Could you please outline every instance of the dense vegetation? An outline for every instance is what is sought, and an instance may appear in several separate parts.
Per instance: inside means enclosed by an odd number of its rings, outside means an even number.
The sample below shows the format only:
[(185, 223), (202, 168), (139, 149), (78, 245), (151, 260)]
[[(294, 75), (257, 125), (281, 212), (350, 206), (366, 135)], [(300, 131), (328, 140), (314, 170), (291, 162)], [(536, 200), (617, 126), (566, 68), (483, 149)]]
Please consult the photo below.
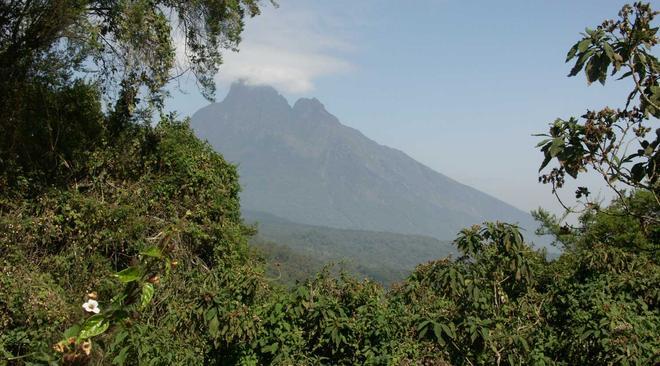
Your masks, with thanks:
[[(587, 201), (576, 228), (543, 211), (535, 214), (565, 252), (552, 262), (526, 244), (517, 227), (503, 223), (487, 223), (462, 230), (455, 242), (461, 256), (457, 260), (443, 259), (420, 265), (407, 279), (387, 291), (376, 283), (326, 271), (291, 289), (277, 287), (264, 272), (264, 265), (246, 244), (253, 230), (241, 221), (236, 169), (194, 136), (186, 122), (162, 115), (157, 126), (151, 126), (150, 106), (158, 110), (156, 101), (171, 66), (149, 52), (168, 52), (169, 37), (152, 40), (162, 48), (143, 49), (145, 39), (170, 30), (163, 11), (171, 8), (186, 21), (206, 21), (207, 26), (186, 31), (205, 30), (192, 48), (200, 55), (238, 37), (244, 12), (258, 13), (255, 1), (155, 1), (109, 2), (61, 1), (46, 2), (6, 1), (0, 7), (1, 127), (0, 166), (0, 364), (222, 364), (396, 364), (459, 365), (492, 364), (652, 364), (660, 362), (660, 247), (658, 157), (660, 132), (649, 127), (658, 120), (658, 62), (650, 50), (656, 43), (655, 12), (642, 3), (624, 7), (619, 21), (609, 21), (589, 32), (568, 54), (578, 58), (574, 71), (586, 67), (588, 81), (603, 81), (611, 63), (615, 73), (629, 65), (635, 86), (625, 109), (588, 112), (583, 119), (559, 120), (551, 126), (550, 139), (539, 145), (547, 157), (544, 166), (555, 159), (559, 166), (543, 178), (559, 190), (566, 171), (571, 177), (589, 167), (603, 170), (609, 183), (625, 182), (631, 190), (616, 189), (620, 197), (607, 207)], [(619, 121), (635, 133), (633, 143), (641, 146), (631, 157), (615, 151)], [(85, 73), (94, 63), (105, 67), (108, 56), (127, 70), (116, 80), (94, 78), (112, 70)], [(109, 45), (131, 54), (126, 58), (94, 48), (100, 36), (108, 36)], [(195, 70), (212, 73), (220, 60), (213, 54)], [(151, 22), (127, 22), (133, 16), (153, 17)], [(586, 187), (575, 192), (581, 197), (587, 195)], [(120, 92), (113, 94), (108, 91), (114, 84)]]

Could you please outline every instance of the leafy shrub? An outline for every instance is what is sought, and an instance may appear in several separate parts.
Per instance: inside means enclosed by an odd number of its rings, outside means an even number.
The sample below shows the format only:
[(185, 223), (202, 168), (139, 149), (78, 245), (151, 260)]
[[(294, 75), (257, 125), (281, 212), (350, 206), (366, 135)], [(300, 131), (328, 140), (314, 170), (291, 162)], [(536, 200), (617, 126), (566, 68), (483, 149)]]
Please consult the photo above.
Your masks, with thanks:
[[(361, 281), (327, 270), (290, 290), (271, 285), (264, 273), (264, 264), (246, 244), (253, 230), (241, 222), (237, 169), (195, 137), (186, 123), (165, 115), (156, 127), (134, 123), (130, 88), (124, 88), (115, 109), (103, 114), (96, 86), (84, 83), (38, 84), (31, 80), (19, 96), (38, 95), (45, 105), (21, 105), (13, 121), (11, 137), (0, 144), (0, 292), (0, 364), (141, 364), (164, 365), (176, 364), (259, 365), (263, 364), (492, 365), (654, 364), (660, 362), (660, 269), (658, 261), (659, 234), (656, 165), (657, 145), (643, 140), (643, 176), (619, 168), (614, 174), (638, 185), (604, 209), (593, 204), (581, 215), (579, 228), (569, 227), (550, 214), (538, 212), (544, 231), (566, 250), (552, 263), (525, 243), (517, 227), (503, 223), (486, 223), (462, 230), (455, 243), (462, 255), (457, 259), (445, 258), (421, 265), (405, 280), (389, 291), (370, 281)], [(617, 25), (655, 45), (657, 28), (647, 27), (655, 14), (644, 4), (622, 9), (622, 23), (605, 22), (601, 29), (589, 32), (570, 52), (569, 59), (578, 54), (577, 71), (586, 67), (589, 81), (601, 80), (610, 63), (620, 62), (613, 52), (630, 52), (648, 57), (631, 73), (644, 74), (632, 94), (644, 98), (637, 113), (617, 115), (646, 121), (650, 115), (657, 116), (657, 60), (645, 51), (643, 39), (631, 37), (616, 42), (632, 42), (633, 48), (606, 48)], [(573, 176), (587, 165), (597, 169), (604, 160), (582, 160), (565, 143), (580, 145), (587, 127), (561, 121), (554, 127), (552, 140), (541, 143), (547, 164), (556, 157), (560, 166), (547, 177), (556, 189), (566, 172)], [(68, 134), (52, 145), (52, 126)], [(32, 117), (38, 119), (34, 135), (24, 128)], [(633, 28), (626, 21), (634, 12), (640, 25)], [(13, 141), (32, 144), (15, 150)], [(603, 116), (588, 115), (590, 126)], [(222, 34), (215, 29), (211, 40)], [(0, 61), (7, 61), (2, 48)]]

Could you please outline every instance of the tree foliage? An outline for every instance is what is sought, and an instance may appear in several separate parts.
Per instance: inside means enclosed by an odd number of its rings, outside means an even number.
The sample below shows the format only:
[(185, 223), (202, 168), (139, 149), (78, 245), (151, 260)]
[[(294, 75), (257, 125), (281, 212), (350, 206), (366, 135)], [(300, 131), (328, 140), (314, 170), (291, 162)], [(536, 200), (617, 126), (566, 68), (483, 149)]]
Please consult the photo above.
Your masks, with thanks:
[(213, 1), (174, 1), (118, 0), (108, 1), (58, 0), (54, 1), (5, 1), (0, 6), (0, 69), (5, 77), (4, 82), (22, 82), (29, 78), (42, 76), (51, 79), (58, 76), (61, 81), (75, 73), (83, 73), (92, 78), (109, 82), (108, 88), (119, 86), (135, 90), (145, 86), (156, 97), (163, 92), (162, 87), (172, 78), (175, 64), (175, 46), (179, 47), (187, 62), (186, 66), (196, 75), (206, 97), (212, 96), (214, 86), (212, 78), (222, 61), (221, 49), (236, 49), (244, 26), (243, 17), (259, 15), (259, 0)]
[[(151, 122), (151, 112), (161, 107), (166, 94), (165, 85), (184, 71), (190, 71), (195, 75), (203, 93), (208, 98), (212, 98), (214, 89), (213, 77), (222, 61), (222, 50), (237, 48), (244, 25), (243, 18), (259, 14), (259, 0), (215, 1), (155, 1), (147, 0), (85, 1), (79, 0), (21, 1), (3, 1), (0, 5), (0, 127), (0, 173), (19, 170), (29, 179), (44, 181), (44, 176), (63, 175), (64, 180), (77, 174), (72, 164), (78, 162), (82, 152), (100, 144), (102, 139), (113, 139), (119, 130), (136, 121)], [(16, 189), (18, 176), (4, 174), (0, 179), (0, 189)], [(110, 118), (102, 118), (98, 101), (107, 101)]]
[[(353, 364), (386, 365), (492, 365), (657, 364), (660, 360), (660, 280), (658, 212), (654, 141), (644, 145), (646, 125), (655, 114), (656, 61), (645, 47), (654, 45), (653, 11), (642, 3), (624, 7), (619, 22), (608, 22), (579, 42), (573, 52), (592, 81), (601, 79), (607, 56), (616, 71), (629, 65), (638, 82), (625, 110), (588, 115), (585, 120), (553, 124), (550, 139), (541, 149), (560, 165), (548, 179), (556, 186), (563, 172), (577, 173), (586, 167), (599, 168), (636, 188), (605, 207), (588, 206), (579, 218), (580, 227), (569, 227), (544, 210), (536, 213), (544, 228), (565, 251), (553, 262), (527, 244), (516, 226), (504, 223), (485, 223), (461, 230), (455, 242), (461, 256), (422, 264), (404, 281), (387, 291), (376, 283), (327, 270), (286, 290), (270, 282), (263, 261), (247, 247), (252, 230), (241, 221), (237, 169), (193, 135), (186, 121), (163, 115), (156, 126), (136, 122), (137, 88), (159, 86), (169, 50), (164, 33), (166, 9), (172, 9), (196, 45), (215, 47), (224, 37), (236, 41), (243, 12), (257, 12), (249, 1), (189, 1), (48, 2), (8, 1), (0, 9), (0, 62), (18, 66), (2, 80), (3, 105), (16, 107), (2, 112), (2, 127), (8, 130), (0, 149), (0, 364), (130, 365), (135, 364), (286, 365)], [(638, 131), (635, 142), (652, 148), (651, 155), (615, 160), (612, 148), (597, 146), (629, 124)], [(108, 94), (101, 79), (114, 76), (105, 56), (122, 62), (119, 99), (105, 109), (101, 103)], [(82, 68), (98, 65), (103, 78), (82, 78)], [(641, 162), (646, 173), (638, 182), (630, 175)], [(120, 48), (117, 54), (94, 43), (91, 39)], [(184, 24), (195, 19), (211, 19), (211, 23)], [(193, 50), (202, 59), (211, 50)], [(156, 60), (150, 52), (162, 53), (164, 59)]]
[[(580, 118), (558, 119), (552, 123), (549, 131), (538, 145), (544, 155), (540, 172), (554, 159), (559, 165), (539, 178), (543, 183), (550, 183), (554, 194), (564, 185), (566, 173), (573, 178), (584, 172), (591, 170), (602, 176), (606, 184), (617, 194), (621, 205), (628, 206), (625, 188), (642, 189), (650, 192), (660, 203), (660, 128), (656, 125), (660, 114), (660, 64), (651, 49), (658, 43), (657, 27), (652, 23), (657, 13), (649, 4), (638, 2), (633, 5), (625, 5), (619, 13), (619, 19), (605, 21), (595, 29), (587, 29), (582, 39), (572, 46), (567, 55), (566, 62), (576, 60), (568, 76), (577, 76), (583, 69), (589, 85), (596, 80), (604, 85), (608, 76), (619, 76), (618, 80), (625, 79), (632, 80), (632, 88), (622, 109), (606, 107), (598, 111), (588, 111)], [(660, 224), (657, 212), (650, 211), (638, 217), (644, 228)], [(586, 206), (598, 205), (589, 199), (589, 187), (579, 187), (575, 193), (576, 199), (586, 199)]]

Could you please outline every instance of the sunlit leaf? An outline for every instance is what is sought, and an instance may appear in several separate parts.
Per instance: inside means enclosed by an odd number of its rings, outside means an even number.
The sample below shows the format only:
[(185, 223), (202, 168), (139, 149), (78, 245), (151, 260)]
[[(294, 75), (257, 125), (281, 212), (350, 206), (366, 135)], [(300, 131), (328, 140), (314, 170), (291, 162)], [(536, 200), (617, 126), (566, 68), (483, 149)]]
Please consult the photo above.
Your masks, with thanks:
[(86, 339), (94, 337), (103, 333), (107, 330), (110, 324), (109, 323), (102, 314), (97, 314), (87, 319), (83, 324), (81, 328), (80, 332), (78, 336), (81, 339)]
[(119, 272), (115, 275), (121, 282), (126, 283), (132, 282), (137, 280), (141, 278), (142, 276), (140, 269), (136, 267), (129, 267)]

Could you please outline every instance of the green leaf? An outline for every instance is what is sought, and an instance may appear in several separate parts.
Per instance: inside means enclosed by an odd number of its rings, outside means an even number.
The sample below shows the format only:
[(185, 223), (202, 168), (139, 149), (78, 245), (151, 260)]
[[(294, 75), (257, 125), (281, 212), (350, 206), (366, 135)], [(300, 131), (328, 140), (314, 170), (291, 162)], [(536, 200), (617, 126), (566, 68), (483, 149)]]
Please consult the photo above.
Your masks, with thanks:
[(553, 140), (551, 139), (545, 139), (541, 141), (536, 145), (536, 148), (538, 148), (546, 144), (551, 141)]
[(518, 337), (518, 340), (521, 345), (522, 345), (526, 352), (529, 352), (530, 347), (526, 340), (522, 337)]
[(142, 287), (140, 301), (140, 307), (143, 308), (147, 306), (151, 301), (153, 297), (154, 293), (154, 288), (152, 284), (150, 283), (144, 283)]
[(455, 338), (455, 334), (452, 329), (445, 324), (441, 324), (441, 326), (445, 334), (447, 334), (450, 338), (454, 339)]
[(87, 319), (82, 326), (78, 338), (81, 339), (88, 339), (94, 337), (103, 333), (108, 329), (109, 323), (102, 314), (97, 314)]
[(77, 337), (80, 332), (80, 325), (76, 324), (65, 330), (65, 332), (63, 334), (65, 339), (67, 339), (73, 337)]
[(613, 62), (615, 61), (615, 53), (613, 49), (609, 43), (605, 42), (603, 42), (603, 48), (608, 58)]
[(645, 162), (641, 162), (634, 165), (631, 170), (631, 176), (634, 181), (639, 182), (644, 178), (645, 174)]
[(578, 44), (576, 43), (575, 45), (571, 47), (571, 48), (567, 54), (565, 62), (567, 62), (574, 58), (578, 50)]
[(490, 332), (488, 328), (480, 328), (480, 332), (482, 337), (484, 340), (484, 341), (488, 341), (490, 338)]
[(586, 74), (588, 84), (590, 84), (597, 80), (599, 75), (599, 69), (597, 63), (598, 61), (596, 57), (592, 57), (587, 63), (587, 64), (584, 70), (585, 70), (585, 76)]
[(568, 76), (575, 76), (581, 71), (584, 66), (585, 62), (593, 55), (594, 51), (595, 50), (587, 50), (587, 51), (581, 54), (576, 62), (574, 66), (571, 70)]
[(433, 331), (436, 338), (436, 339), (441, 340), (442, 338), (442, 329), (440, 324), (434, 322), (433, 327)]
[(617, 80), (621, 80), (632, 75), (634, 73), (631, 71), (624, 73), (622, 76), (617, 79)]
[(113, 357), (112, 364), (115, 365), (124, 365), (126, 358), (128, 354), (128, 350), (130, 349), (130, 346), (125, 346), (127, 347), (122, 348), (118, 355), (114, 358)]
[(643, 52), (638, 52), (637, 54), (636, 52), (637, 58), (639, 63), (644, 64), (646, 64), (647, 61), (646, 56)]
[(609, 58), (606, 55), (602, 54), (598, 57), (598, 64), (596, 70), (597, 80), (603, 85), (605, 85), (606, 80), (607, 76), (607, 70), (611, 62)]
[(163, 257), (162, 254), (161, 250), (157, 247), (153, 246), (155, 247), (150, 247), (139, 253), (143, 255), (156, 258), (160, 258), (159, 259)]
[(550, 156), (554, 158), (555, 157), (563, 151), (565, 144), (564, 146), (564, 141), (560, 138), (555, 138), (552, 143), (550, 147), (549, 152)]
[(592, 43), (591, 39), (587, 38), (588, 39), (584, 39), (577, 44), (577, 49), (579, 52), (583, 52), (587, 50), (588, 48)]
[(121, 331), (115, 334), (114, 339), (111, 344), (111, 348), (114, 348), (121, 344), (128, 335), (129, 334), (128, 331), (124, 330)]
[(273, 343), (273, 344), (266, 346), (262, 348), (262, 352), (267, 353), (275, 354), (279, 346), (279, 344), (277, 343)]
[(110, 312), (110, 316), (106, 317), (111, 321), (117, 323), (129, 317), (129, 313), (126, 310), (122, 309), (118, 309)]
[(213, 307), (211, 308), (209, 308), (205, 313), (204, 318), (206, 321), (210, 321), (212, 318), (216, 316), (218, 312), (217, 309), (218, 308)]
[(546, 155), (543, 162), (542, 163), (539, 169), (539, 173), (540, 172), (548, 165), (552, 158), (549, 154), (546, 154)]
[(121, 271), (114, 275), (123, 283), (127, 283), (135, 281), (142, 277), (142, 275), (140, 269), (136, 267), (130, 267)]
[(475, 329), (473, 332), (472, 331), (470, 337), (471, 343), (474, 343), (479, 335), (476, 331)]
[(123, 292), (115, 296), (111, 299), (111, 303), (114, 305), (120, 305), (127, 297), (127, 295)]
[(209, 334), (214, 337), (217, 337), (219, 332), (219, 321), (217, 317), (217, 315), (210, 320), (208, 327), (209, 325)]
[(417, 330), (419, 333), (419, 335), (418, 335), (420, 339), (424, 337), (429, 329), (428, 324), (431, 322), (429, 321), (428, 320), (423, 322), (418, 325)]
[(580, 337), (580, 338), (583, 342), (585, 340), (595, 332), (592, 330), (586, 330)]

